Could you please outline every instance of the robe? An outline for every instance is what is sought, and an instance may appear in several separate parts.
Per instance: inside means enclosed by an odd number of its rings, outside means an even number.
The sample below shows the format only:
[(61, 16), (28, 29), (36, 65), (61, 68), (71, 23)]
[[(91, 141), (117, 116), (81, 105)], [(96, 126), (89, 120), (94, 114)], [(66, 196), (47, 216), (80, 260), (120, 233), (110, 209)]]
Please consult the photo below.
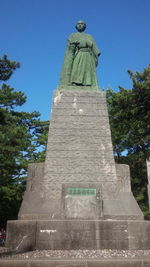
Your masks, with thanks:
[(60, 82), (62, 86), (76, 85), (85, 86), (91, 86), (98, 87), (98, 85), (96, 73), (96, 67), (98, 63), (98, 57), (100, 54), (100, 52), (96, 45), (96, 44), (91, 35), (87, 34), (83, 32), (78, 32), (70, 35), (67, 42), (67, 46), (63, 65), (61, 73)]

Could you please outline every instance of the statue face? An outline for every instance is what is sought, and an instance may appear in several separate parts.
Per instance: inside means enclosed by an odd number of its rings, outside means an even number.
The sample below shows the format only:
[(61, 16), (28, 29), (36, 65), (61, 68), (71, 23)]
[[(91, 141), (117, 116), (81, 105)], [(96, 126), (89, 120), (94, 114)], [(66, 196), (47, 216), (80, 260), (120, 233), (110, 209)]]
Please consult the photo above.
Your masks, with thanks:
[(80, 32), (83, 32), (85, 30), (86, 26), (85, 22), (81, 21), (78, 21), (76, 25), (76, 29)]

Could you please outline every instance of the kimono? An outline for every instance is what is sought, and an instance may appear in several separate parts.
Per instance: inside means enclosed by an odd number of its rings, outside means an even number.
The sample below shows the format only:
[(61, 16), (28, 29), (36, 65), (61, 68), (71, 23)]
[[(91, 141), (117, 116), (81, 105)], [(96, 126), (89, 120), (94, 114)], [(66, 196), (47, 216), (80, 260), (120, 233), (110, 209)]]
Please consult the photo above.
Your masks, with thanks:
[(91, 86), (98, 87), (98, 85), (96, 73), (96, 67), (98, 63), (98, 57), (100, 54), (100, 52), (96, 45), (96, 44), (91, 35), (87, 34), (83, 32), (78, 32), (70, 35), (68, 39), (67, 44), (66, 52), (60, 78), (60, 85), (64, 86), (66, 85), (70, 85)]

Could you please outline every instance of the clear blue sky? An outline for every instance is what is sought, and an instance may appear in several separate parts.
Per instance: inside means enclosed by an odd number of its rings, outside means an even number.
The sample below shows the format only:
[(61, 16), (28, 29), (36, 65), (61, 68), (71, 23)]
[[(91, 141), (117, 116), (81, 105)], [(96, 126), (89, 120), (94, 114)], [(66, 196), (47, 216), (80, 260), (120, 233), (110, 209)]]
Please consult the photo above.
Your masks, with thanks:
[(38, 110), (41, 114), (41, 119), (49, 119), (53, 92), (56, 88), (59, 82), (59, 78), (65, 50), (67, 37), (75, 30), (74, 26), (77, 21), (83, 19), (87, 24), (86, 32), (92, 35), (101, 51), (97, 73), (99, 82), (99, 86), (103, 89), (110, 87), (116, 91), (119, 85), (127, 88), (131, 88), (131, 83), (127, 71), (128, 69), (141, 71), (146, 67), (150, 61), (150, 0), (54, 0), (0, 0), (0, 23), (1, 27), (0, 32), (0, 58), (5, 52), (11, 60), (15, 60), (21, 62), (21, 68), (17, 70), (8, 83), (17, 90), (23, 91), (27, 97), (27, 103), (21, 109), (25, 111), (30, 111)]

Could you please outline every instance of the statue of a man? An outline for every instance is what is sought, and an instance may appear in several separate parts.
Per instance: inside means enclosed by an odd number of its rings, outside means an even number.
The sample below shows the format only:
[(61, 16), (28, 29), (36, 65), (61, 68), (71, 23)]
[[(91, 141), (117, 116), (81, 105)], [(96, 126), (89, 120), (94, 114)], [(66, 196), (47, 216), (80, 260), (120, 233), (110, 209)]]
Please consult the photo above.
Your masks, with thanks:
[(79, 86), (90, 86), (97, 87), (98, 89), (98, 85), (96, 73), (96, 67), (98, 63), (98, 57), (100, 53), (99, 49), (98, 49), (94, 40), (91, 35), (84, 33), (84, 31), (86, 28), (86, 23), (83, 21), (78, 21), (76, 25), (77, 32), (70, 35), (67, 42), (66, 55), (65, 53), (64, 63), (62, 69), (60, 81), (60, 85), (65, 86), (70, 86), (74, 85)]

